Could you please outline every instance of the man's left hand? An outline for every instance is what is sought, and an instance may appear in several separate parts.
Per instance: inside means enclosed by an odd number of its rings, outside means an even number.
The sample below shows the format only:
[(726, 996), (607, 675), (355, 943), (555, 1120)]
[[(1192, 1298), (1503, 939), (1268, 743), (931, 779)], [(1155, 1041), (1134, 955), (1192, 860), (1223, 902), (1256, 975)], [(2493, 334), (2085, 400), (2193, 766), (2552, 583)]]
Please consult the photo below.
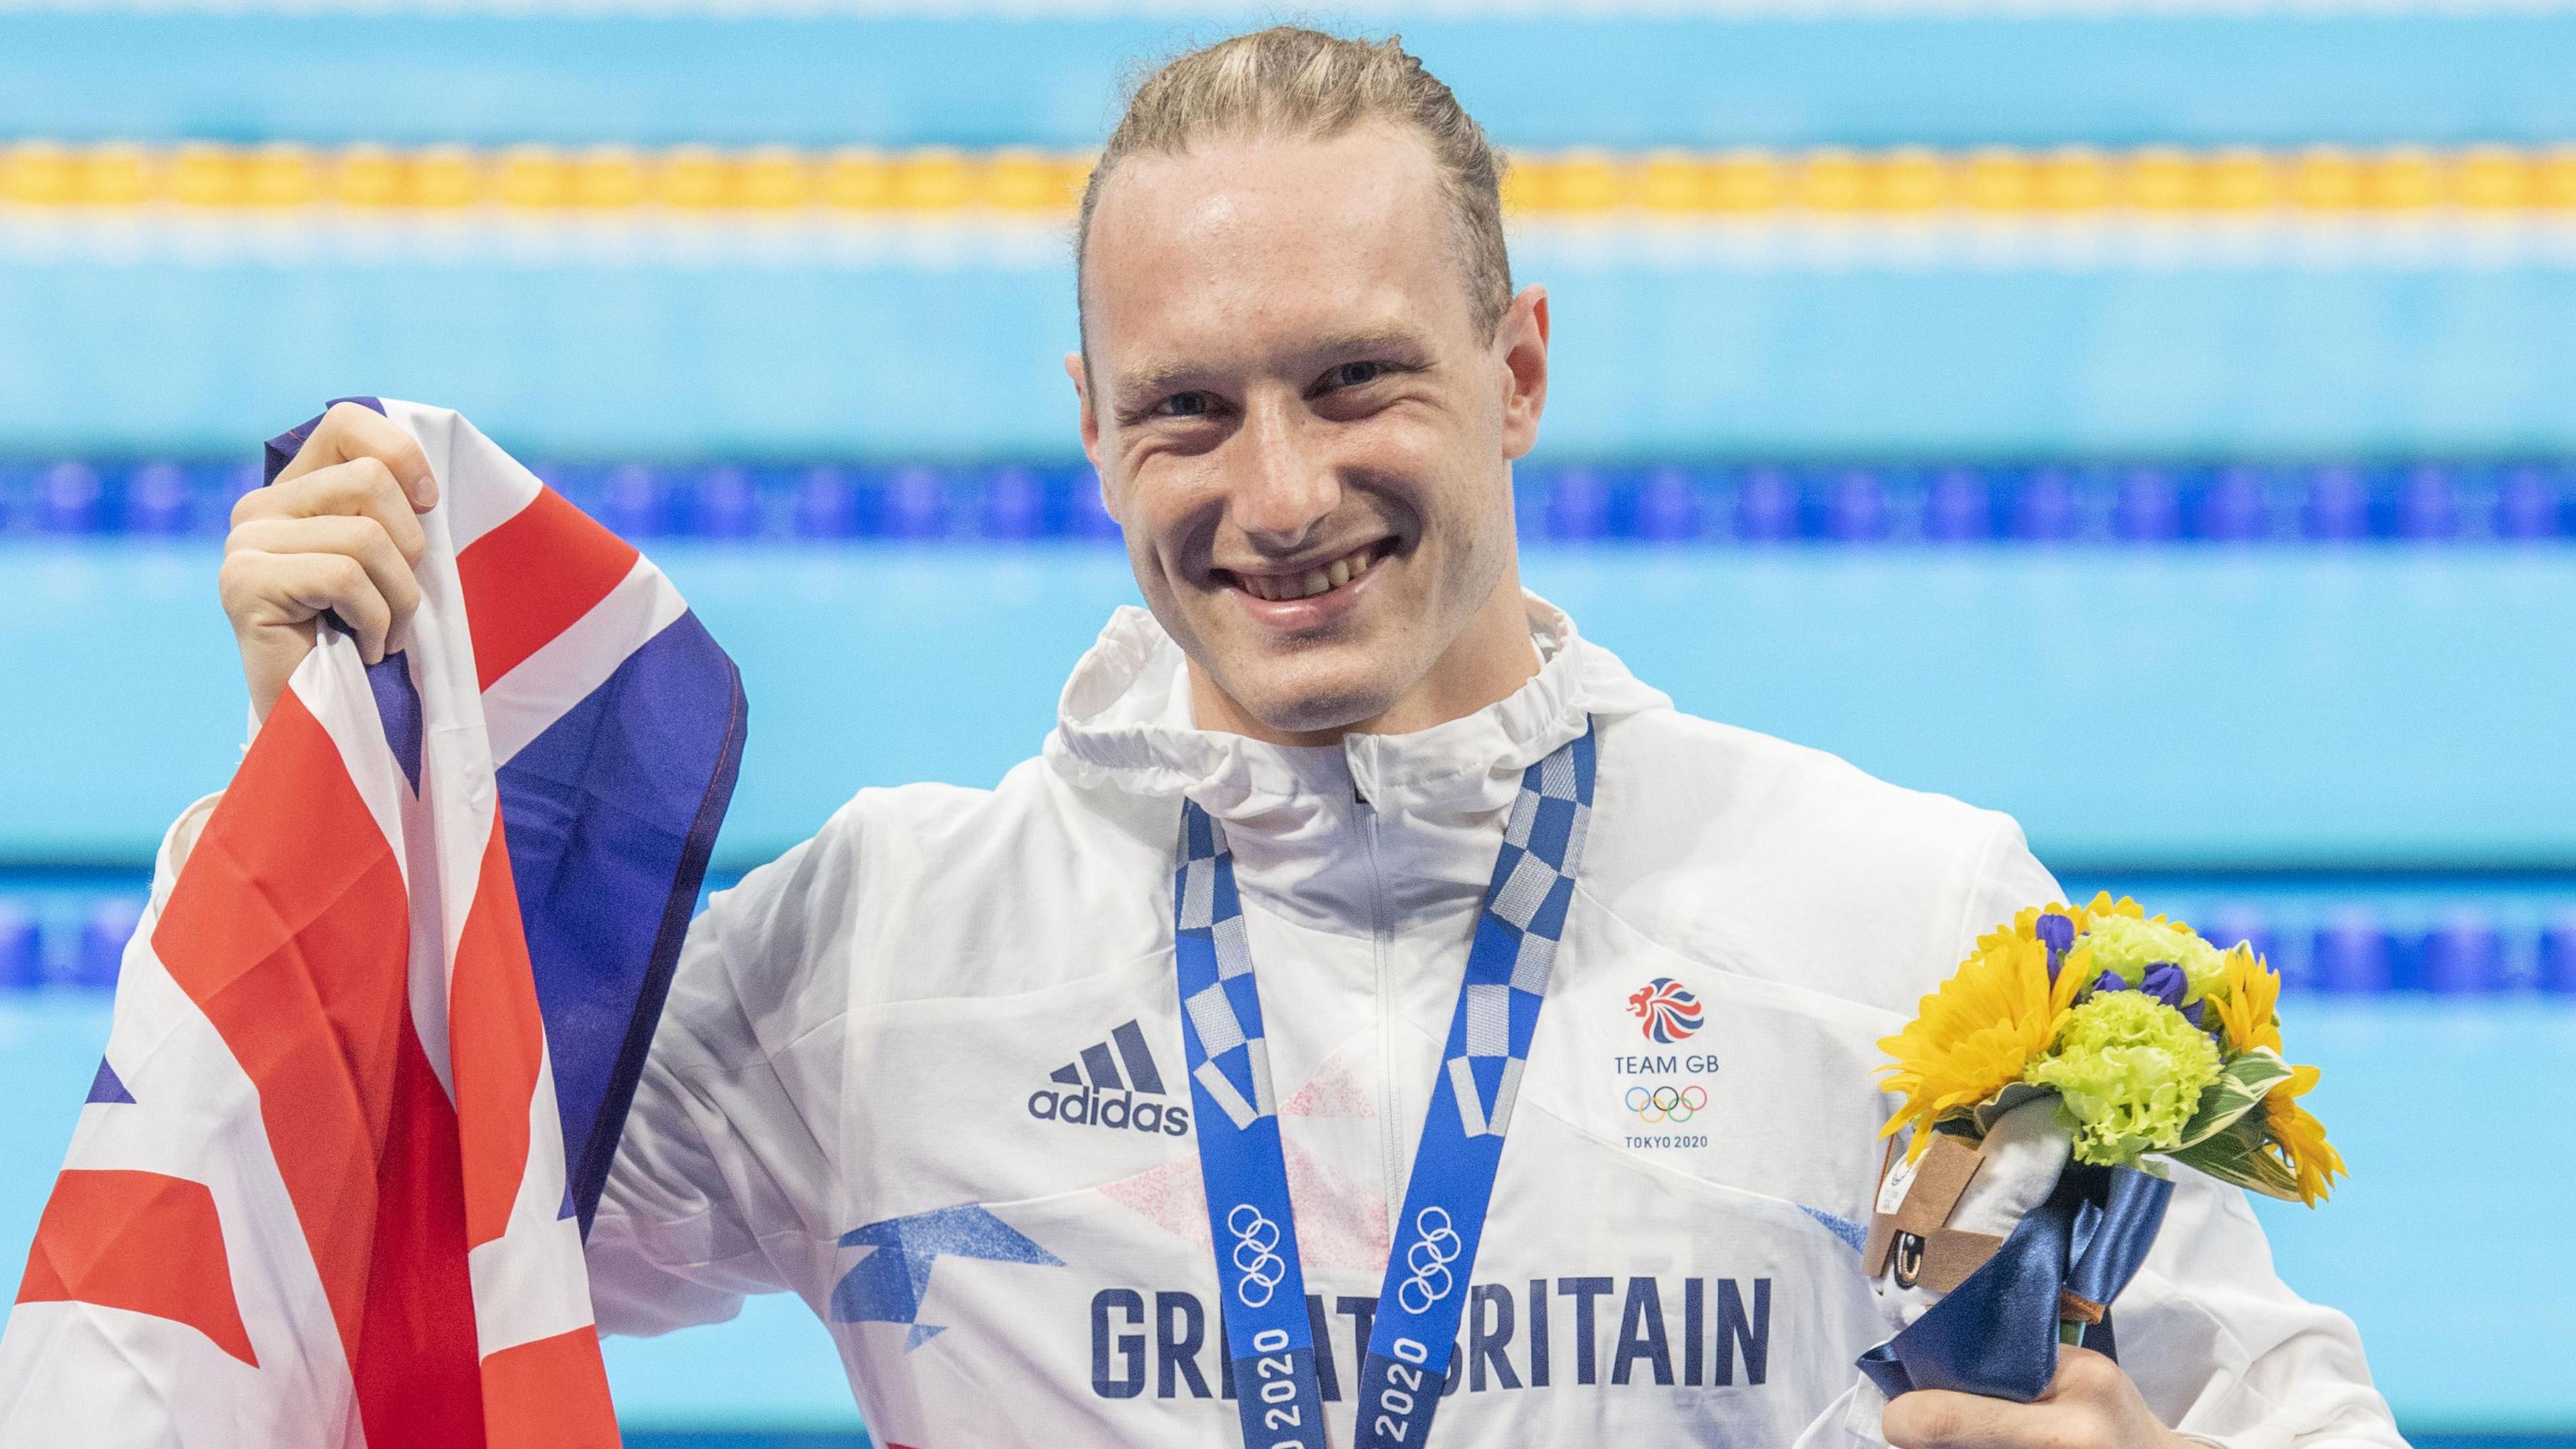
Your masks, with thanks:
[(1882, 1432), (1894, 1449), (2170, 1449), (2189, 1443), (2157, 1420), (2133, 1383), (2111, 1358), (2079, 1347), (2061, 1348), (2057, 1376), (2042, 1397), (2028, 1404), (1949, 1391), (1921, 1390), (1897, 1397), (1883, 1411)]

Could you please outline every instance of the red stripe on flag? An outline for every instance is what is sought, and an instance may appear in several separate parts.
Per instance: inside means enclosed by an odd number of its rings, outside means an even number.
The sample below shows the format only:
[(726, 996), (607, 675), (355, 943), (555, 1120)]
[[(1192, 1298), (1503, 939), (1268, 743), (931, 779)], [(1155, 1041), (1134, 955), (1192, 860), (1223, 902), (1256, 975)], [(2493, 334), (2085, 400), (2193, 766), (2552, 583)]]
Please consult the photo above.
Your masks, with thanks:
[(375, 1174), (378, 1204), (363, 1333), (352, 1369), (367, 1449), (467, 1449), (480, 1444), (482, 1411), (476, 1318), (466, 1246), (456, 1117), (405, 1015), (395, 1082), (391, 1133)]
[(529, 1166), (530, 1118), (544, 1047), (544, 1028), (524, 939), (503, 828), (496, 809), (472, 905), (459, 937), (450, 984), (450, 1050), (462, 1144), (467, 1244), (478, 1246), (502, 1237)]
[(621, 1442), (594, 1328), (586, 1327), (494, 1352), (483, 1361), (483, 1401), (486, 1412), (486, 1442), (494, 1449), (612, 1449)]
[(217, 1209), (210, 1189), (203, 1183), (147, 1171), (66, 1169), (60, 1174), (40, 1219), (17, 1302), (73, 1301), (160, 1317), (195, 1328), (230, 1356), (256, 1369), (257, 1363), (236, 1300)]
[(398, 1052), (411, 1033), (406, 1019), (407, 903), (400, 868), (324, 727), (291, 689), (281, 696), (191, 853), (153, 935), (153, 947), (173, 978), (210, 1020), (257, 1089), (267, 1136), (354, 1368), (375, 1250), (377, 1170), (392, 1130)]
[(460, 582), (476, 656), (480, 688), (486, 689), (596, 606), (634, 568), (639, 553), (553, 491), (541, 488), (531, 504), (472, 543), (457, 556)]

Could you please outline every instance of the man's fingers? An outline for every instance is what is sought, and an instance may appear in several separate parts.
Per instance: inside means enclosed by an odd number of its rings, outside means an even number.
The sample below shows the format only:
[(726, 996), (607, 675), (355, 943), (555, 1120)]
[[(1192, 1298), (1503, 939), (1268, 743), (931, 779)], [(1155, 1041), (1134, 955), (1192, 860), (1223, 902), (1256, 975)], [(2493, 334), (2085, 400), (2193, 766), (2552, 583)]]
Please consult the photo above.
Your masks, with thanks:
[(408, 433), (385, 417), (359, 404), (344, 402), (331, 406), (297, 454), (272, 484), (289, 482), (325, 468), (363, 458), (374, 458), (389, 468), (414, 510), (426, 510), (437, 502), (437, 485), (424, 452)]
[(425, 534), (391, 465), (375, 457), (362, 457), (308, 472), (291, 480), (282, 472), (279, 482), (247, 492), (236, 504), (231, 517), (237, 528), (253, 520), (334, 516), (360, 516), (374, 521), (407, 563), (417, 563), (425, 551)]
[(1895, 1449), (2110, 1449), (2112, 1438), (2106, 1417), (2042, 1400), (2034, 1404), (1937, 1390), (1916, 1390), (1892, 1399), (1877, 1425)]
[(247, 636), (291, 629), (309, 635), (310, 622), (328, 610), (354, 631), (363, 659), (370, 665), (381, 660), (394, 617), (392, 608), (365, 567), (346, 553), (324, 552), (272, 554), (247, 549), (228, 554), (218, 578), (226, 609), (238, 630)]
[(2072, 1345), (2061, 1349), (2054, 1380), (2038, 1400), (2029, 1404), (1954, 1392), (1925, 1390), (1904, 1394), (1891, 1401), (1882, 1415), (1882, 1434), (1895, 1449), (2109, 1449), (2167, 1438), (2131, 1381), (2111, 1358)]
[(252, 519), (236, 527), (227, 543), (227, 552), (249, 552), (270, 556), (296, 554), (339, 554), (356, 560), (389, 610), (391, 630), (398, 632), (416, 610), (421, 595), (411, 560), (400, 552), (379, 522), (371, 516), (325, 516), (321, 517)]
[(1916, 1390), (1891, 1400), (1881, 1417), (1882, 1434), (1895, 1449), (1986, 1449), (2010, 1442), (1999, 1434), (1992, 1411), (1998, 1401), (1960, 1393), (1937, 1390)]

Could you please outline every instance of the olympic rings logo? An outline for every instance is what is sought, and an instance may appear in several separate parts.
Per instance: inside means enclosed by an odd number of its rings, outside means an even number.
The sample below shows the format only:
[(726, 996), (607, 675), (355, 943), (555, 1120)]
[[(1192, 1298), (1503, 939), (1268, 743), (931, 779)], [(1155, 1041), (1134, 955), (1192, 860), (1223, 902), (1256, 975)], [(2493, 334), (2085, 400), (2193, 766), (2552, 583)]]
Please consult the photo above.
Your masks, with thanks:
[(1704, 1088), (1695, 1084), (1677, 1088), (1668, 1083), (1650, 1089), (1642, 1085), (1629, 1087), (1625, 1100), (1629, 1110), (1647, 1123), (1686, 1122), (1706, 1108), (1708, 1099)]
[(1253, 1205), (1245, 1202), (1232, 1209), (1226, 1225), (1235, 1238), (1231, 1258), (1241, 1274), (1235, 1288), (1237, 1299), (1247, 1308), (1257, 1309), (1266, 1306), (1286, 1276), (1286, 1264), (1276, 1250), (1280, 1240), (1280, 1227)]
[(1410, 1274), (1398, 1289), (1399, 1304), (1409, 1313), (1420, 1314), (1452, 1293), (1456, 1283), (1448, 1267), (1463, 1253), (1463, 1244), (1446, 1211), (1437, 1205), (1428, 1205), (1417, 1214), (1414, 1226), (1418, 1239), (1408, 1247), (1405, 1260)]

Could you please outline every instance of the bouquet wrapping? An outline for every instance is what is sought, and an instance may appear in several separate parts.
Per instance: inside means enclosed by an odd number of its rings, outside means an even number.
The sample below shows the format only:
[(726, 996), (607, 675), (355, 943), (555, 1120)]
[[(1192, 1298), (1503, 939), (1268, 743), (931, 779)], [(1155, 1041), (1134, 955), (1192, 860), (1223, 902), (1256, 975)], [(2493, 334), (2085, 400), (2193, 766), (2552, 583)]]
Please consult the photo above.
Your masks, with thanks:
[(2060, 1344), (2078, 1344), (2117, 1357), (2110, 1308), (2152, 1248), (2172, 1191), (2171, 1162), (2260, 1193), (2317, 1204), (2344, 1169), (2321, 1124), (2298, 1103), (2319, 1073), (2284, 1061), (2278, 1018), (2279, 978), (2244, 944), (2222, 951), (2187, 928), (2104, 894), (2087, 906), (2031, 908), (1986, 936), (1904, 1030), (1880, 1043), (1892, 1056), (1884, 1084), (1904, 1100), (1883, 1131), (1891, 1140), (1863, 1254), (1864, 1270), (1903, 1328), (1859, 1360), (1864, 1375), (1888, 1398), (1918, 1388), (1951, 1389), (2030, 1402), (2053, 1381)]

